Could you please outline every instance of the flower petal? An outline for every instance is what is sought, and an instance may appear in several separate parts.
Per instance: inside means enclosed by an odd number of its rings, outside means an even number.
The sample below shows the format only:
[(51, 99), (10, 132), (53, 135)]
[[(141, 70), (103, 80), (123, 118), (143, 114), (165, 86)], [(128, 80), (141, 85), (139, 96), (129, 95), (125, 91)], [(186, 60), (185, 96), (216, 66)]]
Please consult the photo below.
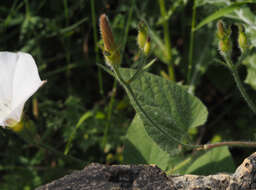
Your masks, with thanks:
[[(45, 82), (40, 79), (37, 67), (33, 58), (30, 54), (19, 52), (18, 54), (18, 58), (16, 68), (14, 75), (13, 84), (12, 105), (11, 104), (12, 109), (17, 111), (16, 113), (15, 111), (16, 118), (21, 116), (22, 112), (23, 107), (25, 103), (38, 89), (38, 88)], [(22, 109), (18, 109), (21, 105)]]
[(6, 118), (11, 112), (11, 103), (13, 91), (13, 80), (18, 56), (16, 53), (6, 52), (0, 52), (0, 125), (2, 126), (4, 125), (4, 121)]
[(6, 116), (4, 121), (0, 122), (0, 126), (4, 126), (3, 127), (7, 126), (12, 127), (14, 123), (15, 124), (19, 122), (20, 122), (22, 113), (24, 106), (24, 104), (23, 104), (14, 109)]
[(11, 123), (19, 122), (21, 117), (24, 105), (28, 98), (34, 94), (37, 90), (44, 82), (40, 80), (38, 70), (34, 60), (30, 54), (20, 52), (18, 53), (4, 52), (0, 52), (0, 126), (6, 126), (11, 125)]
[(12, 99), (13, 79), (17, 61), (18, 57), (19, 56), (15, 53), (7, 52), (0, 52), (0, 93), (0, 100), (3, 104), (4, 102), (2, 101), (9, 100), (9, 101)]

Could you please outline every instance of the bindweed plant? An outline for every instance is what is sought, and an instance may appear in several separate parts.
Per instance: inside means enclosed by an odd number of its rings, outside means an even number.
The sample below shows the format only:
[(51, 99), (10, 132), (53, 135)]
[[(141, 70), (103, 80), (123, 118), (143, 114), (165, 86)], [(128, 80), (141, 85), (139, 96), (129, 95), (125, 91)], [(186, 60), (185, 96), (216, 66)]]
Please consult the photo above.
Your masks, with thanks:
[[(31, 59), (19, 71), (24, 78), (16, 81), (13, 86), (10, 81), (17, 76), (1, 67), (1, 77), (6, 77), (7, 81), (2, 86), (9, 95), (11, 89), (22, 90), (9, 97), (10, 101), (22, 99), (21, 104), (7, 104), (2, 93), (0, 117), (4, 118), (1, 124), (10, 126), (0, 129), (0, 190), (19, 189), (29, 190), (51, 181), (93, 162), (108, 164), (132, 163), (155, 164), (172, 174), (213, 174), (219, 172), (234, 172), (235, 167), (255, 149), (256, 133), (254, 108), (256, 84), (255, 52), (256, 38), (255, 0), (176, 0), (120, 1), (88, 0), (70, 1), (64, 0), (46, 1), (16, 0), (0, 2), (0, 51), (29, 52), (35, 60), (41, 77), (32, 85), (28, 85), (28, 91), (19, 83), (25, 79), (32, 83), (34, 74)], [(15, 66), (18, 57), (24, 58), (29, 56), (23, 53), (9, 53)], [(47, 79), (48, 83), (29, 99), (33, 91), (43, 82), (40, 78)], [(112, 18), (108, 21), (106, 15), (100, 16), (104, 11)], [(98, 29), (99, 17), (102, 24)], [(99, 40), (100, 31), (103, 39)], [(13, 114), (5, 115), (12, 110)], [(104, 58), (107, 65), (102, 64)]]
[[(131, 160), (127, 161), (131, 163), (136, 159), (135, 157), (139, 154), (141, 158), (136, 158), (143, 160), (148, 160), (164, 168), (171, 168), (173, 164), (180, 160), (180, 165), (174, 169), (172, 168), (171, 172), (176, 172), (186, 167), (189, 162), (197, 156), (186, 159), (181, 162), (181, 157), (177, 159), (177, 155), (186, 152), (195, 152), (203, 150), (207, 150), (218, 147), (229, 146), (256, 147), (256, 142), (233, 141), (221, 142), (210, 144), (194, 144), (188, 132), (204, 124), (207, 121), (208, 111), (205, 105), (184, 86), (150, 73), (146, 70), (156, 61), (154, 59), (146, 63), (150, 50), (150, 36), (149, 32), (150, 28), (143, 22), (139, 25), (137, 38), (137, 42), (142, 60), (138, 69), (122, 68), (119, 50), (115, 42), (107, 16), (104, 13), (100, 18), (100, 29), (102, 38), (104, 43), (103, 52), (106, 64), (111, 68), (109, 69), (101, 65), (102, 68), (114, 77), (124, 89), (128, 96), (132, 105), (136, 112), (136, 115), (128, 131), (127, 138), (126, 156)], [(238, 25), (239, 30), (237, 40), (238, 46), (240, 49), (241, 53), (236, 64), (231, 58), (232, 52), (231, 27), (226, 27), (222, 21), (217, 22), (217, 37), (219, 41), (219, 50), (224, 62), (222, 62), (231, 72), (239, 90), (245, 100), (253, 112), (256, 113), (256, 106), (247, 93), (242, 83), (237, 70), (250, 50), (248, 41), (242, 25)], [(150, 155), (145, 152), (150, 150)], [(225, 148), (220, 150), (225, 152)]]

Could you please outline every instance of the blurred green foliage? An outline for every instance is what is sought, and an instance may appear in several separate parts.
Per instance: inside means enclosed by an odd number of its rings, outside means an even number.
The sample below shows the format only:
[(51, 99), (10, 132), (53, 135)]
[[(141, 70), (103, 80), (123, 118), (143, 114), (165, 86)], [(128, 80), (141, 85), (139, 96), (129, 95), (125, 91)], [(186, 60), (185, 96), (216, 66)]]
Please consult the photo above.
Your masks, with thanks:
[[(177, 82), (184, 85), (202, 101), (207, 106), (209, 113), (208, 121), (205, 125), (190, 132), (191, 139), (198, 144), (227, 140), (241, 140), (252, 141), (256, 139), (255, 117), (244, 101), (236, 88), (231, 75), (227, 69), (220, 64), (221, 60), (217, 47), (216, 28), (216, 19), (220, 18), (231, 24), (242, 23), (245, 27), (245, 32), (249, 37), (253, 50), (256, 43), (256, 27), (255, 23), (256, 5), (252, 3), (240, 3), (243, 1), (205, 0), (198, 0), (194, 7), (196, 13), (194, 18), (195, 28), (191, 27), (194, 1), (182, 0), (173, 1), (169, 0), (161, 1), (90, 0), (79, 0), (75, 1), (67, 0), (42, 0), (38, 1), (26, 0), (3, 0), (0, 5), (0, 51), (24, 51), (33, 55), (39, 68), (41, 78), (49, 80), (26, 105), (24, 116), (26, 125), (35, 141), (42, 142), (59, 151), (64, 153), (67, 143), (71, 141), (68, 154), (84, 161), (84, 165), (69, 160), (46, 149), (41, 149), (24, 141), (22, 137), (29, 138), (24, 131), (15, 132), (10, 130), (1, 129), (0, 154), (0, 190), (29, 190), (69, 173), (75, 169), (82, 169), (87, 163), (98, 162), (107, 164), (129, 162), (123, 154), (126, 131), (135, 114), (124, 92), (107, 73), (97, 67), (96, 63), (104, 64), (104, 60), (100, 50), (100, 43), (98, 27), (98, 19), (100, 14), (105, 13), (109, 16), (117, 44), (120, 44), (124, 67), (135, 67), (139, 56), (136, 41), (138, 23), (143, 19), (150, 27), (150, 35), (152, 39), (152, 57), (159, 57), (157, 63), (152, 66), (150, 71), (168, 79), (173, 79), (173, 72)], [(209, 173), (209, 167), (194, 166), (204, 161), (213, 155), (226, 161), (221, 164), (231, 163), (232, 158), (239, 165), (242, 159), (254, 150), (246, 149), (230, 148), (231, 156), (225, 147), (219, 150), (224, 154), (213, 151), (206, 155), (199, 156), (198, 161), (194, 161), (195, 165), (183, 170), (174, 169), (181, 172)], [(255, 51), (251, 51), (244, 63), (245, 67), (241, 67), (241, 77), (248, 85), (247, 90), (256, 102), (255, 89)], [(237, 35), (237, 27), (232, 25), (232, 35), (234, 42)], [(236, 60), (239, 55), (239, 50), (235, 44), (233, 59)], [(187, 77), (188, 63), (191, 63), (191, 76)], [(202, 20), (205, 24), (200, 28), (194, 30)], [(226, 172), (232, 172), (233, 165), (229, 165)], [(203, 20), (213, 14), (215, 19)], [(172, 160), (164, 156), (166, 163)], [(148, 159), (143, 163), (150, 163), (153, 159)], [(216, 15), (216, 11), (221, 9), (222, 13)], [(164, 6), (163, 12), (160, 11), (160, 6)], [(232, 6), (227, 12), (227, 6)], [(169, 168), (164, 164), (163, 169)], [(132, 156), (132, 151), (127, 157)], [(194, 42), (190, 42), (193, 36)], [(69, 140), (72, 133), (73, 138)], [(179, 162), (176, 160), (171, 164)], [(232, 2), (237, 4), (233, 6)]]

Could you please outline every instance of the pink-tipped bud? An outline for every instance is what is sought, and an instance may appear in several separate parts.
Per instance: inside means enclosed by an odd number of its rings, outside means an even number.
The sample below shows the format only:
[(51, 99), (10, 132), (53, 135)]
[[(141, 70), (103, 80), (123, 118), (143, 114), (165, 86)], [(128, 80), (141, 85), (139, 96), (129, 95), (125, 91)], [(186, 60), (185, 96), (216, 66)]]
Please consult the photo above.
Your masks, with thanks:
[(220, 20), (219, 22), (218, 20), (217, 27), (217, 35), (219, 39), (223, 39), (225, 36), (226, 35), (225, 28), (224, 24), (222, 20)]
[(115, 44), (111, 28), (109, 24), (109, 22), (107, 16), (104, 14), (103, 13), (100, 17), (100, 25), (99, 23), (102, 38), (104, 43), (104, 50), (106, 51), (110, 51), (116, 48), (115, 45)]
[(103, 40), (104, 46), (104, 56), (107, 64), (112, 67), (114, 65), (118, 65), (122, 62), (121, 61), (120, 53), (114, 41), (113, 33), (112, 32), (107, 16), (104, 14), (103, 13), (100, 17), (100, 23), (99, 23), (101, 34)]

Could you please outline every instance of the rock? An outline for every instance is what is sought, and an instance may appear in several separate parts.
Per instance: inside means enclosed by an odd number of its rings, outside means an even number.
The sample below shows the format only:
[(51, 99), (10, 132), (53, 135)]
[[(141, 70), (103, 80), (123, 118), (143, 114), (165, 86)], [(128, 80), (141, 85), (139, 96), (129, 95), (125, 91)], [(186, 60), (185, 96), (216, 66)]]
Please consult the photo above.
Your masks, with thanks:
[(232, 175), (219, 173), (221, 174), (205, 176), (194, 175), (172, 176), (174, 175), (168, 176), (156, 166), (152, 165), (115, 165), (111, 166), (92, 163), (80, 171), (76, 171), (72, 173), (43, 186), (37, 188), (36, 190), (256, 190), (256, 152), (247, 158), (243, 162)]

